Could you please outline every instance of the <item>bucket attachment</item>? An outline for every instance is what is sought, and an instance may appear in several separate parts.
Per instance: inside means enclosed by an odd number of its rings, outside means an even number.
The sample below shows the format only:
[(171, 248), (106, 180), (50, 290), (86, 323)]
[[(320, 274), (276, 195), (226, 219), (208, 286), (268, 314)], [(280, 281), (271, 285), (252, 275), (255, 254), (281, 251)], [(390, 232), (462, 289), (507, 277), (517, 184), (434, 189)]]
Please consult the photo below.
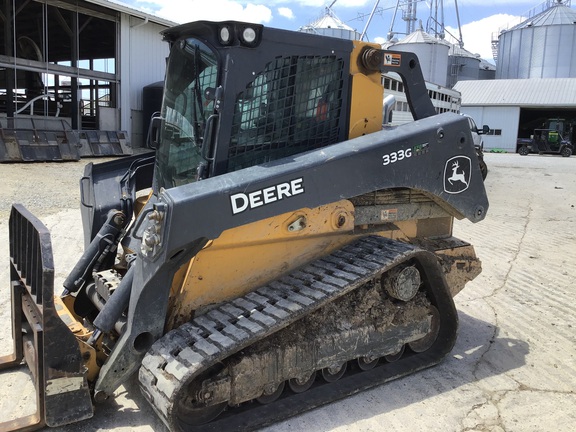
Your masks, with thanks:
[(88, 130), (79, 132), (79, 151), (80, 157), (114, 156), (131, 155), (132, 151), (128, 138), (127, 132), (123, 131)]
[(52, 250), (49, 231), (42, 223), (21, 205), (15, 204), (12, 208), (9, 222), (10, 262), (12, 310), (12, 322), (14, 345), (14, 352), (10, 355), (0, 357), (0, 370), (15, 369), (25, 363), (31, 372), (35, 384), (37, 408), (34, 414), (6, 422), (0, 424), (0, 431), (35, 430), (45, 426), (59, 426), (92, 417), (93, 408), (80, 348), (74, 335), (58, 315), (54, 299), (54, 271)]
[(133, 151), (126, 131), (111, 131), (95, 130), (79, 131), (73, 130), (67, 120), (58, 118), (18, 117), (20, 118), (0, 119), (0, 162), (64, 161), (77, 161), (84, 157), (117, 156), (131, 155)]
[(79, 149), (79, 141), (77, 133), (71, 129), (68, 123), (63, 120), (42, 121), (34, 118), (11, 119), (11, 127), (4, 126), (0, 121), (0, 162), (61, 161), (76, 161), (80, 159)]

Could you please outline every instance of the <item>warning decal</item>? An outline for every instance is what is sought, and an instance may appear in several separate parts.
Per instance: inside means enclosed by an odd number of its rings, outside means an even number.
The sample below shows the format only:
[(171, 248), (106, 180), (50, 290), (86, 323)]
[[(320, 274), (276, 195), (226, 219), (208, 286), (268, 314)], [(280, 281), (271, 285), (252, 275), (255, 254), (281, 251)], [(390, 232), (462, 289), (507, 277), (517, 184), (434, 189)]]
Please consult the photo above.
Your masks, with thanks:
[(398, 209), (383, 209), (385, 210), (381, 210), (381, 221), (397, 220), (398, 218)]
[(384, 56), (384, 65), (387, 66), (392, 66), (399, 67), (401, 64), (401, 56), (402, 55), (398, 54), (385, 53)]

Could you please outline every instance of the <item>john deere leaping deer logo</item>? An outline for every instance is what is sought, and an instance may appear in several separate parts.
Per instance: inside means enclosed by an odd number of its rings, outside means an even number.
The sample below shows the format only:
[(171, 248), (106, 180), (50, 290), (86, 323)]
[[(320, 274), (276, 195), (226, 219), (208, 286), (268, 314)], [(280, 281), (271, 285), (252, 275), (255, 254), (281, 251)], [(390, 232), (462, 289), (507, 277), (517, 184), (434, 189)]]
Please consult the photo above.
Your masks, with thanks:
[(457, 156), (450, 159), (446, 163), (444, 173), (444, 191), (451, 194), (457, 194), (466, 190), (469, 185), (471, 174), (471, 159), (465, 156)]

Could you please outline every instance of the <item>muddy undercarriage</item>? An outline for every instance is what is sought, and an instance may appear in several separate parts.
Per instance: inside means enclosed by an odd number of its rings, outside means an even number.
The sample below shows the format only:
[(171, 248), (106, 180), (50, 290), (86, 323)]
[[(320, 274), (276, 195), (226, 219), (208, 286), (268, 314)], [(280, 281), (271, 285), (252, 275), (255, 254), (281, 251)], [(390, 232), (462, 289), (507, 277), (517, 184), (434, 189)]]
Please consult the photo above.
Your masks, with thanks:
[(172, 430), (250, 430), (332, 401), (364, 389), (438, 363), (453, 345), (456, 333), (457, 319), (452, 299), (435, 255), (410, 245), (378, 237), (370, 237), (348, 246), (244, 297), (218, 307), (171, 332), (158, 341), (144, 359), (140, 374), (142, 390), (163, 420)]

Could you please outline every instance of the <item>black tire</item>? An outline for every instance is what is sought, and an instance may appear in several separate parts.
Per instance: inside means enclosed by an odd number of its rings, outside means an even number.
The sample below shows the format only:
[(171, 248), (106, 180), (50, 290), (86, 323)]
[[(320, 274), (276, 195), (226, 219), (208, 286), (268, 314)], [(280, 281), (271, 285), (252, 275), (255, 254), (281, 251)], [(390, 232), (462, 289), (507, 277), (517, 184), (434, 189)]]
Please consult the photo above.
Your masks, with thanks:
[(321, 370), (321, 374), (325, 381), (329, 383), (334, 382), (338, 380), (343, 376), (346, 371), (347, 364), (345, 361), (339, 368), (335, 367), (325, 368)]
[(402, 356), (404, 354), (406, 345), (403, 345), (398, 352), (387, 355), (384, 356), (384, 358), (387, 362), (391, 363), (396, 361), (400, 359)]
[(564, 157), (570, 157), (572, 154), (572, 150), (568, 147), (564, 147), (561, 152), (561, 155)]
[(288, 385), (291, 390), (295, 393), (301, 393), (307, 390), (311, 387), (314, 382), (316, 378), (316, 370), (310, 374), (307, 380), (301, 380), (294, 378), (288, 380)]
[(208, 423), (217, 418), (226, 408), (228, 403), (224, 402), (213, 405), (206, 405), (200, 401), (195, 401), (193, 396), (200, 387), (203, 381), (217, 375), (222, 369), (222, 364), (216, 364), (209, 368), (200, 376), (198, 380), (193, 381), (183, 392), (177, 400), (175, 406), (174, 415), (181, 430), (185, 430), (194, 427)]
[(268, 392), (264, 392), (260, 397), (256, 398), (257, 401), (263, 405), (271, 403), (278, 399), (284, 390), (285, 386), (285, 382), (281, 382), (275, 389), (269, 389), (269, 391)]
[(488, 172), (488, 168), (486, 163), (485, 163), (483, 159), (480, 159), (479, 162), (481, 173), (483, 180), (485, 180), (487, 176)]
[(523, 156), (525, 156), (529, 154), (529, 150), (528, 147), (524, 146), (521, 146), (518, 151), (519, 154)]

